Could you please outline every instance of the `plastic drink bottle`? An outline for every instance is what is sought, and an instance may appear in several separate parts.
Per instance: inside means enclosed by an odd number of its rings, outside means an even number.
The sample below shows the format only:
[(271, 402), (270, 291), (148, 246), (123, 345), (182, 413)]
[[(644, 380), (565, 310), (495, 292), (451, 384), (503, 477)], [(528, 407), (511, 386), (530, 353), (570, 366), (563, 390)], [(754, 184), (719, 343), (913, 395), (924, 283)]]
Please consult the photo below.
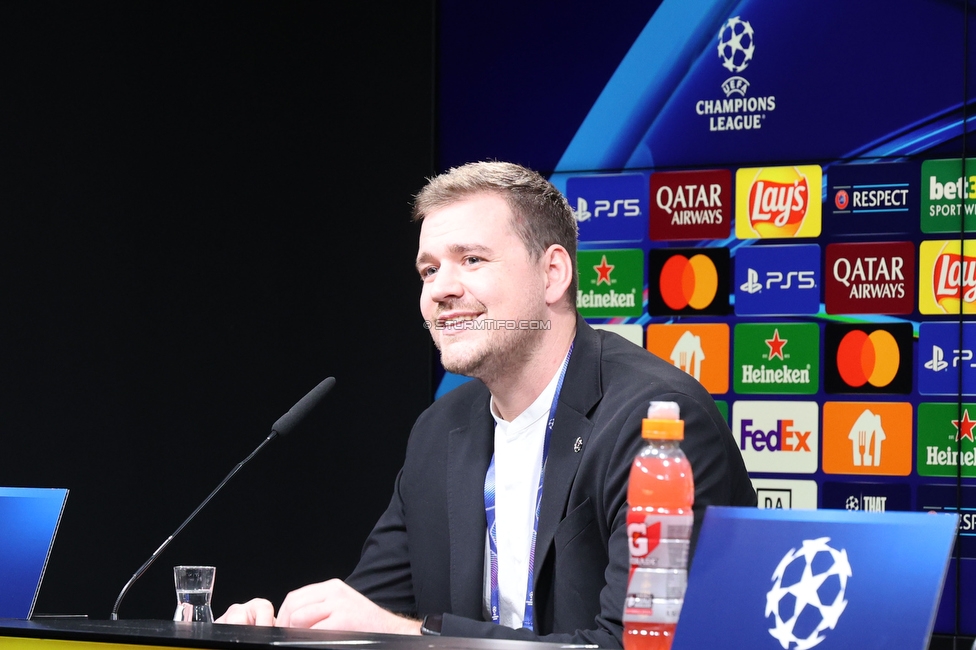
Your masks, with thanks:
[(677, 403), (652, 401), (642, 425), (642, 435), (646, 444), (633, 461), (629, 479), (627, 531), (630, 554), (630, 572), (623, 616), (624, 629), (623, 642), (625, 650), (653, 650), (670, 648), (686, 590), (690, 539), (693, 523), (694, 482), (690, 465), (679, 445), (683, 437), (684, 426)]

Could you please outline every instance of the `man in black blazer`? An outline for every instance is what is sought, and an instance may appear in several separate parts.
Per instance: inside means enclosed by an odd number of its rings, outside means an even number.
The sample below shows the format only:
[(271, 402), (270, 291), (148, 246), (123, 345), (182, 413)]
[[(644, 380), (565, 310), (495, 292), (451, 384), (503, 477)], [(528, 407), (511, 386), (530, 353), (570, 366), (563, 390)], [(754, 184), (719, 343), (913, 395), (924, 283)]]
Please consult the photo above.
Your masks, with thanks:
[[(390, 505), (367, 540), (359, 564), (349, 578), (308, 585), (289, 594), (275, 617), (272, 604), (260, 599), (233, 606), (217, 621), (381, 632), (521, 639), (620, 647), (622, 634), (621, 618), (629, 568), (626, 491), (631, 462), (643, 444), (639, 432), (650, 400), (677, 401), (687, 432), (681, 445), (692, 466), (695, 482), (693, 547), (707, 505), (756, 505), (756, 496), (731, 432), (706, 390), (689, 375), (614, 334), (593, 329), (577, 314), (576, 220), (565, 198), (539, 174), (509, 163), (476, 163), (457, 168), (432, 180), (417, 197), (413, 216), (422, 223), (417, 268), (424, 283), (420, 305), (445, 369), (476, 378), (440, 398), (416, 420)], [(497, 539), (486, 531), (498, 513)], [(511, 512), (530, 512), (524, 526)], [(502, 497), (510, 488), (517, 497)]]

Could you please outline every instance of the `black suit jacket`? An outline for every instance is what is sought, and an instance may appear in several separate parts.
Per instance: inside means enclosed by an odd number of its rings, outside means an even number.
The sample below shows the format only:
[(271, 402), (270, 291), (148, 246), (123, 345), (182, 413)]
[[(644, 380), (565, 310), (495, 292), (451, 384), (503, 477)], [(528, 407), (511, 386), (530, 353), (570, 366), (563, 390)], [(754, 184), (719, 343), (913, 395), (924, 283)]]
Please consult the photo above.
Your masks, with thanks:
[(442, 634), (455, 636), (508, 638), (621, 647), (621, 618), (629, 569), (626, 529), (628, 476), (633, 459), (641, 447), (641, 424), (651, 400), (670, 400), (679, 403), (686, 430), (682, 448), (691, 462), (695, 481), (695, 540), (706, 505), (756, 505), (756, 497), (733, 436), (709, 394), (691, 376), (613, 333), (595, 330), (578, 317), (575, 345), (557, 406), (544, 485), (536, 549), (534, 597), (535, 631), (510, 629), (484, 620), (483, 581), (486, 524), (483, 489), (485, 476), (493, 451), (493, 419), (489, 410), (489, 391), (479, 380), (468, 382), (441, 397), (417, 419), (408, 441), (405, 462), (397, 478), (392, 500), (365, 543), (362, 558), (347, 582), (376, 603), (392, 611), (419, 616), (444, 613)]

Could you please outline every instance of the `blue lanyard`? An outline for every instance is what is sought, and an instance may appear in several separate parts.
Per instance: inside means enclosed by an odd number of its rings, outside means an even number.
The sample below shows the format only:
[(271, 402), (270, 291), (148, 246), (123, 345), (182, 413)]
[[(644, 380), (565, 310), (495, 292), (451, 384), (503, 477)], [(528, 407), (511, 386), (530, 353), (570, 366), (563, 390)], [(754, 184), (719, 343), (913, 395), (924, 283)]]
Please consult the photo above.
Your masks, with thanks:
[[(525, 608), (523, 616), (523, 627), (533, 631), (533, 586), (535, 551), (546, 466), (557, 404), (565, 375), (573, 348), (572, 344), (562, 365), (556, 388), (550, 408), (546, 427), (533, 530), (529, 555)], [(495, 459), (493, 454), (485, 479), (484, 494), (486, 518), (489, 534), (491, 615), (493, 623), (500, 624), (500, 616), (498, 574), (498, 559), (495, 514)]]

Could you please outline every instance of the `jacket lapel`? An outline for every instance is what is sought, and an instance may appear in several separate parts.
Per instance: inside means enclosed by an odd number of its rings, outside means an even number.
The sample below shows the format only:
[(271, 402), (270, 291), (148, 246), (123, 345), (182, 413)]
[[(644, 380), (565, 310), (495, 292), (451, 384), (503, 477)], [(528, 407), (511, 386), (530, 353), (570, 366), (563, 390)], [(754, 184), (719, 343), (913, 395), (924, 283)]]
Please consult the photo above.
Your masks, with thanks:
[(490, 414), (488, 394), (486, 390), (483, 399), (477, 399), (472, 406), (468, 423), (450, 432), (448, 439), (448, 465), (447, 472), (449, 533), (451, 537), (450, 578), (452, 612), (470, 618), (481, 619), (483, 615), (482, 592), (470, 586), (483, 584), (486, 523), (484, 504), (484, 482), (493, 447), (493, 420)]
[(583, 452), (592, 429), (592, 424), (586, 416), (602, 396), (600, 369), (600, 342), (598, 334), (578, 316), (577, 321), (577, 333), (572, 354), (559, 398), (546, 469), (535, 552), (535, 581), (539, 578), (540, 568), (544, 565), (556, 528), (565, 515), (570, 489), (575, 478)]

